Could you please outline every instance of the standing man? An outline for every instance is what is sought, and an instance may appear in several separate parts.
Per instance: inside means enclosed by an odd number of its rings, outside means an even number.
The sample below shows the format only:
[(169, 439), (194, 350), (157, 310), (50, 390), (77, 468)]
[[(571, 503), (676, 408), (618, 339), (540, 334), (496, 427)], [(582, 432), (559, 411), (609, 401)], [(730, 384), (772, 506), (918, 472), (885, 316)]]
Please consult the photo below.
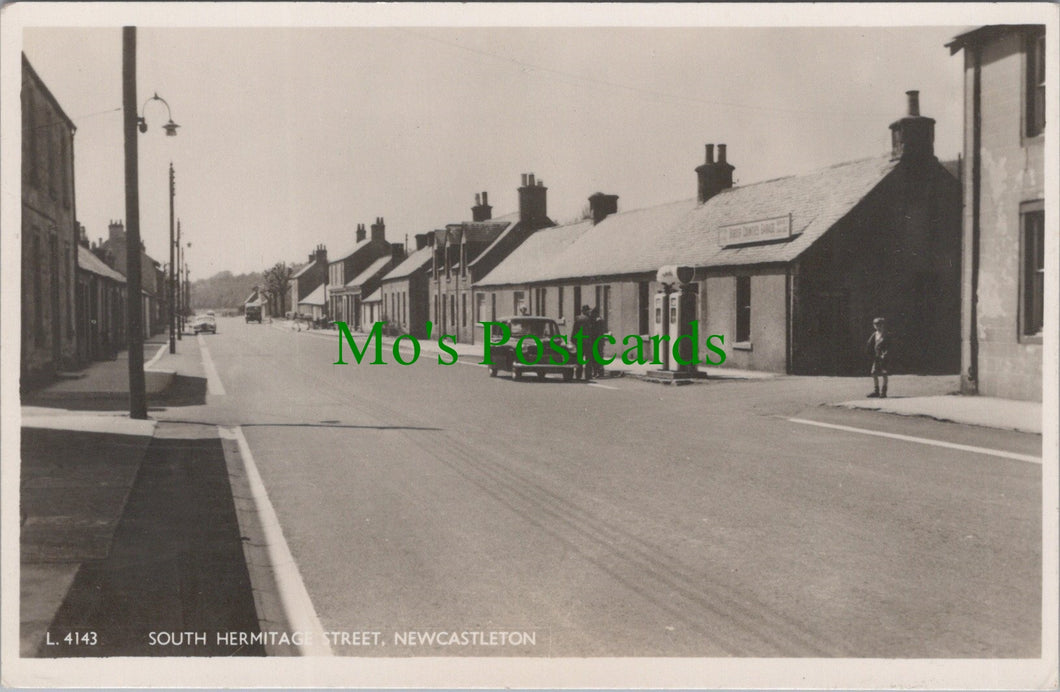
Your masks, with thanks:
[[(867, 343), (867, 349), (873, 360), (871, 370), (874, 386), (874, 391), (866, 396), (870, 398), (886, 398), (888, 386), (888, 353), (890, 345), (890, 339), (887, 335), (885, 319), (877, 316), (873, 321), (874, 331)], [(880, 382), (882, 378), (882, 389)]]
[(590, 380), (593, 372), (592, 347), (592, 321), (590, 315), (590, 309), (588, 305), (583, 305), (580, 312), (573, 321), (570, 344), (579, 344), (579, 334), (581, 346), (580, 353), (576, 356), (577, 362), (575, 368), (575, 379), (582, 379), (583, 375), (586, 381)]
[[(592, 340), (593, 348), (590, 352), (594, 356), (591, 362), (591, 373), (594, 378), (601, 378), (604, 376), (604, 365), (595, 359), (595, 345), (598, 339), (603, 336), (606, 331), (606, 326), (600, 312), (599, 307), (593, 307), (590, 313), (590, 324), (589, 331)], [(602, 347), (600, 355), (603, 356)]]

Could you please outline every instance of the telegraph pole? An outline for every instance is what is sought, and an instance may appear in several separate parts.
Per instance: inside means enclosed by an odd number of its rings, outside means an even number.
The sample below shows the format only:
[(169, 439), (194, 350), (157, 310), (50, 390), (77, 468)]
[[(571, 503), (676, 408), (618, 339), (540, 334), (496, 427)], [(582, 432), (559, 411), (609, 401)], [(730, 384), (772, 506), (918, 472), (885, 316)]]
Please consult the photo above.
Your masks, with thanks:
[(176, 250), (177, 258), (177, 264), (174, 284), (174, 290), (176, 297), (175, 304), (178, 309), (175, 319), (177, 327), (177, 339), (182, 341), (183, 323), (184, 319), (183, 314), (183, 305), (181, 285), (181, 280), (183, 256), (183, 249), (181, 243), (181, 226), (179, 218), (177, 221), (177, 246)]
[(174, 212), (175, 178), (173, 165), (171, 161), (169, 168), (169, 251), (170, 258), (169, 263), (168, 297), (169, 301), (169, 354), (176, 354), (176, 323), (175, 300), (175, 250), (174, 227)]
[(129, 348), (128, 356), (130, 403), (130, 419), (147, 419), (147, 411), (143, 353), (141, 246), (139, 220), (138, 173), (138, 122), (136, 84), (136, 27), (126, 25), (123, 29), (123, 119), (125, 166), (126, 218), (127, 225), (126, 236), (127, 318)]

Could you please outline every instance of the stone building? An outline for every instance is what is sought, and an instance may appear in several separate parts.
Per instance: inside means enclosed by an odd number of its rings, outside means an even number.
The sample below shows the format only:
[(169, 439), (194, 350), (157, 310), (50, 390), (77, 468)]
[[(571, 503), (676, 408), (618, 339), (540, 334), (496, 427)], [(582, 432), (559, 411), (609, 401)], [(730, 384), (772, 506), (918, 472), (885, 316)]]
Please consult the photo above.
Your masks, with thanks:
[(78, 359), (81, 364), (96, 360), (111, 359), (127, 347), (126, 334), (126, 279), (124, 275), (108, 266), (91, 251), (87, 238), (82, 227), (78, 251), (76, 299), (76, 329), (78, 336)]
[(392, 257), (391, 245), (385, 240), (385, 225), (382, 217), (378, 217), (371, 227), (371, 234), (368, 238), (364, 224), (357, 224), (354, 246), (349, 250), (340, 254), (339, 258), (328, 263), (328, 274), (326, 283), (327, 305), (327, 317), (333, 321), (342, 321), (352, 326), (359, 323), (360, 310), (359, 303), (363, 296), (348, 285), (378, 259), (385, 257)]
[(328, 268), (327, 251), (325, 245), (318, 245), (309, 256), (309, 261), (294, 272), (289, 280), (289, 289), (288, 293), (291, 310), (297, 313), (301, 312), (299, 305), (324, 284), (327, 274)]
[(965, 86), (963, 216), (963, 246), (961, 382), (963, 392), (1026, 400), (1042, 401), (1044, 303), (1045, 195), (1045, 26), (984, 26), (958, 36), (948, 45), (953, 54), (963, 51)]
[[(142, 319), (144, 338), (164, 331), (167, 327), (165, 307), (167, 277), (159, 262), (148, 255), (141, 240), (140, 256), (141, 268)], [(127, 238), (123, 222), (120, 220), (110, 221), (108, 228), (108, 239), (101, 241), (92, 251), (109, 266), (125, 276), (127, 269)]]
[(21, 86), (22, 146), (21, 196), (21, 348), (20, 371), (23, 389), (30, 389), (49, 380), (56, 372), (73, 366), (77, 358), (77, 339), (75, 327), (75, 293), (79, 227), (76, 218), (73, 139), (76, 127), (23, 54)]
[(481, 322), (493, 309), (480, 298), (473, 302), (472, 285), (487, 275), (536, 230), (555, 225), (547, 216), (547, 187), (532, 174), (524, 174), (519, 190), (519, 212), (492, 219), (492, 210), (486, 192), (476, 195), (476, 204), (472, 209), (472, 220), (448, 225), (430, 234), (430, 246), (433, 250), (429, 281), (429, 303), (430, 317), (438, 334), (454, 335), (461, 344), (481, 342)]
[(410, 334), (419, 338), (426, 338), (425, 326), (429, 318), (429, 272), (433, 252), (429, 245), (429, 234), (417, 234), (415, 237), (417, 249), (382, 278), (380, 289), (380, 319), (387, 321), (391, 328), (400, 334)]
[(891, 125), (893, 149), (888, 155), (837, 165), (806, 174), (735, 187), (725, 145), (707, 145), (706, 162), (697, 168), (697, 198), (640, 210), (618, 212), (612, 195), (595, 195), (594, 220), (539, 234), (536, 242), (524, 244), (476, 285), (476, 301), (489, 304), (512, 301), (512, 312), (526, 299), (532, 312), (569, 321), (577, 304), (598, 307), (615, 337), (649, 334), (658, 268), (668, 265), (694, 266), (700, 334), (725, 336), (726, 366), (798, 374), (853, 374), (866, 372), (864, 348), (874, 316), (886, 316), (899, 345), (896, 365), (906, 372), (956, 372), (959, 365), (959, 183), (933, 155), (934, 120), (919, 115), (918, 93), (909, 92), (909, 113)]

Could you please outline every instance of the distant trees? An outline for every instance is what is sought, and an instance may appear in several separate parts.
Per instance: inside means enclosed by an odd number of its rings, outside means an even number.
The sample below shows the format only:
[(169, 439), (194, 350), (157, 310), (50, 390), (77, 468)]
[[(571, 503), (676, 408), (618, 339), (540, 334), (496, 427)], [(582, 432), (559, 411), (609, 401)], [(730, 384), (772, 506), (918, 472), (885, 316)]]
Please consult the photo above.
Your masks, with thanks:
[(208, 278), (194, 281), (191, 285), (191, 307), (197, 309), (240, 309), (247, 298), (255, 287), (263, 284), (263, 275), (258, 272), (237, 275), (233, 275), (230, 271), (223, 271)]
[(293, 274), (293, 269), (284, 262), (279, 262), (263, 272), (263, 291), (268, 297), (270, 315), (276, 317), (283, 317), (285, 312), (286, 300), (290, 287), (289, 281)]

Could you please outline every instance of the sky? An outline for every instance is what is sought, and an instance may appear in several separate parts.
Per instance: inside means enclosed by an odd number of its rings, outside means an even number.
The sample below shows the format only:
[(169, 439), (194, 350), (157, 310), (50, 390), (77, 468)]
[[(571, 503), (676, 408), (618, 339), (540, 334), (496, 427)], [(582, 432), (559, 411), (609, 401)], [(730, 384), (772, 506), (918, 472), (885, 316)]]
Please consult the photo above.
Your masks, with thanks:
[[(365, 28), (138, 28), (138, 101), (142, 104), (156, 93), (166, 100), (180, 129), (177, 138), (165, 137), (160, 127), (169, 115), (158, 100), (145, 105), (149, 131), (139, 136), (141, 231), (150, 255), (168, 261), (168, 165), (176, 170), (175, 213), (191, 246), (186, 253), (193, 281), (226, 270), (238, 273), (261, 270), (279, 261), (302, 262), (322, 242), (334, 260), (353, 245), (356, 225), (384, 217), (388, 241), (398, 241), (470, 217), (475, 193), (487, 190), (495, 217), (516, 211), (521, 174), (533, 173), (548, 186), (548, 214), (557, 223), (577, 219), (595, 191), (619, 195), (620, 212), (693, 197), (706, 143), (726, 143), (737, 186), (889, 152), (891, 123), (906, 113), (906, 90), (920, 90), (921, 113), (936, 119), (936, 154), (945, 161), (961, 152), (962, 56), (951, 56), (943, 45), (965, 27), (811, 28), (567, 28), (531, 27), (443, 28), (396, 26)], [(108, 221), (125, 216), (121, 103), (121, 28), (25, 28), (23, 52), (75, 124), (76, 211), (91, 240), (106, 236)]]

